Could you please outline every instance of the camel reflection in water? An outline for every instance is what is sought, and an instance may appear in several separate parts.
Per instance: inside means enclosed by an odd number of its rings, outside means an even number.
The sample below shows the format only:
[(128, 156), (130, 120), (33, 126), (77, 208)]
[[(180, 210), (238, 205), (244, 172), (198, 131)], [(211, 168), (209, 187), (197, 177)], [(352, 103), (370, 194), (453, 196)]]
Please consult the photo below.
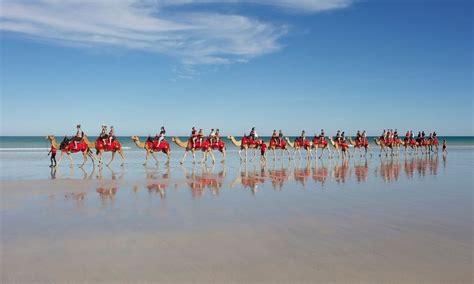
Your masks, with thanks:
[(316, 183), (320, 183), (322, 187), (323, 186), (324, 186), (328, 179), (329, 175), (329, 169), (327, 165), (323, 162), (321, 160), (321, 164), (319, 166), (318, 160), (316, 160), (315, 165), (312, 170), (312, 177), (314, 182)]
[[(405, 173), (407, 177), (411, 179), (415, 177), (415, 173), (419, 177), (423, 177), (427, 175), (437, 175), (438, 166), (439, 166), (438, 156), (421, 156), (423, 157), (414, 156), (409, 159), (405, 159), (404, 164)], [(445, 160), (443, 156), (443, 163), (445, 163)]]
[(201, 164), (201, 173), (196, 173), (196, 165), (193, 165), (191, 173), (188, 172), (186, 168), (182, 167), (181, 168), (185, 174), (186, 183), (191, 192), (193, 198), (198, 198), (203, 196), (206, 189), (209, 189), (213, 195), (219, 195), (221, 189), (224, 185), (226, 173), (225, 165), (220, 172), (214, 173), (214, 169), (215, 165), (210, 168), (205, 164)]
[(363, 158), (361, 162), (361, 160), (354, 161), (353, 170), (354, 168), (354, 174), (356, 178), (357, 182), (361, 183), (362, 182), (367, 182), (369, 173), (368, 165), (368, 161), (367, 158)]
[(349, 160), (347, 159), (343, 159), (339, 161), (338, 161), (334, 167), (333, 173), (332, 175), (337, 183), (345, 183), (350, 177), (350, 173)]
[(249, 171), (247, 163), (242, 166), (242, 164), (239, 169), (240, 175), (237, 175), (233, 181), (229, 185), (230, 188), (234, 188), (239, 183), (244, 189), (248, 189), (254, 196), (257, 191), (258, 186), (264, 183), (268, 176), (266, 170), (266, 164), (260, 164), (260, 170), (257, 170), (255, 165), (253, 165), (253, 171)]
[[(166, 165), (164, 172), (159, 172), (160, 168), (150, 168), (147, 166), (145, 166), (145, 170), (147, 182), (146, 188), (148, 189), (148, 194), (158, 194), (162, 200), (163, 199), (166, 198), (166, 190), (169, 186), (170, 182), (170, 166)], [(133, 190), (135, 193), (138, 189), (135, 186)]]
[(116, 200), (116, 194), (118, 190), (118, 187), (114, 186), (109, 186), (111, 187), (100, 187), (96, 189), (96, 191), (99, 195), (101, 202), (101, 204), (103, 207), (107, 207), (114, 204)]
[(302, 165), (302, 160), (300, 160), (297, 166), (296, 165), (293, 172), (294, 180), (299, 183), (304, 187), (306, 186), (312, 174), (311, 169), (311, 161), (307, 159), (304, 168)]

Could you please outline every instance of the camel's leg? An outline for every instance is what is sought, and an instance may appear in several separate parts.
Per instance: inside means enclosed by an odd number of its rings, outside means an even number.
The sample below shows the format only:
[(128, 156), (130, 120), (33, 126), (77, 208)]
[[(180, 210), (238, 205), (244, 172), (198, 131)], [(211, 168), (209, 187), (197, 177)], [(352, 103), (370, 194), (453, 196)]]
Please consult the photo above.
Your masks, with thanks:
[(151, 155), (154, 160), (155, 160), (155, 164), (158, 165), (159, 164), (159, 160), (157, 156), (154, 152), (151, 152)]
[(169, 165), (171, 156), (171, 152), (168, 150), (166, 154), (167, 156), (167, 160), (166, 165)]
[(180, 164), (183, 164), (188, 152), (186, 149), (185, 151), (182, 158), (180, 162)]
[(110, 165), (113, 161), (115, 158), (116, 151), (112, 151), (111, 158), (111, 159), (107, 165), (107, 166), (111, 166)]
[[(213, 166), (215, 163), (215, 157), (212, 150), (208, 153), (211, 155)], [(207, 154), (206, 157), (207, 159)]]
[(257, 148), (254, 148), (252, 159), (250, 160), (251, 162), (255, 160), (254, 159), (256, 158), (257, 151)]
[(194, 165), (196, 162), (196, 157), (195, 152), (196, 151), (192, 150), (193, 161), (192, 162)]
[(146, 150), (146, 155), (145, 160), (143, 164), (144, 167), (145, 165), (146, 167), (147, 163), (150, 153), (150, 151)]
[(70, 166), (72, 169), (73, 165), (73, 161), (72, 157), (70, 153), (67, 153), (67, 157), (69, 158), (70, 162)]
[[(289, 150), (287, 149), (285, 149), (286, 152), (288, 156), (288, 159), (291, 160), (291, 158), (292, 158)], [(300, 159), (302, 159), (301, 152), (300, 153)], [(283, 157), (283, 152), (282, 154), (282, 159)]]
[(121, 166), (125, 165), (124, 164), (125, 159), (124, 154), (122, 149), (120, 149), (119, 152), (118, 152), (121, 158)]
[(61, 152), (61, 154), (57, 163), (55, 166), (56, 167), (58, 167), (60, 164), (63, 158), (65, 152)]
[(224, 147), (221, 152), (223, 156), (222, 159), (221, 163), (222, 162), (224, 162), (226, 158), (226, 150)]
[(241, 162), (243, 158), (241, 154), (242, 149), (240, 148), (238, 151), (238, 155), (239, 155)]
[(83, 153), (83, 161), (81, 165), (78, 167), (82, 168), (86, 162), (87, 160), (87, 154), (85, 150)]
[(272, 148), (273, 155), (273, 159), (275, 162), (276, 158), (275, 148)]

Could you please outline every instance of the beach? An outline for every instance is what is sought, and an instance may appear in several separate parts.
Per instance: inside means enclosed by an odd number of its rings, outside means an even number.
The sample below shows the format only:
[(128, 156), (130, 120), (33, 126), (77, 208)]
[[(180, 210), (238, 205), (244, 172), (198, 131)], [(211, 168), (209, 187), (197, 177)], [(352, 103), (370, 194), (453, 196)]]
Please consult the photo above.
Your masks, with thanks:
[(270, 159), (264, 167), (257, 161), (240, 163), (236, 150), (231, 146), (225, 163), (192, 164), (189, 159), (181, 167), (178, 162), (183, 152), (175, 149), (170, 165), (166, 166), (162, 155), (159, 165), (142, 166), (144, 151), (127, 150), (125, 167), (120, 167), (118, 161), (110, 167), (94, 168), (89, 163), (82, 169), (77, 168), (80, 158), (76, 156), (75, 166), (71, 169), (66, 162), (56, 170), (50, 170), (45, 152), (34, 152), (13, 155), (14, 151), (2, 151), (1, 212), (1, 274), (3, 283), (48, 282), (76, 282), (255, 283), (323, 282), (350, 283), (472, 283), (473, 249), (473, 150), (469, 146), (450, 149), (446, 157), (440, 155), (384, 157), (356, 157), (347, 160), (322, 158), (308, 162), (304, 159)]

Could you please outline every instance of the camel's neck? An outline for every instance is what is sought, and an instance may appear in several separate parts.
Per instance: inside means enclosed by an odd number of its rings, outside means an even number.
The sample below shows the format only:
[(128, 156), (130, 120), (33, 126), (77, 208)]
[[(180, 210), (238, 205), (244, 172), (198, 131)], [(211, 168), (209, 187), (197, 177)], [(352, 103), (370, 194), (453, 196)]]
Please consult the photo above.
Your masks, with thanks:
[(145, 143), (141, 143), (139, 139), (139, 138), (135, 139), (132, 139), (135, 144), (138, 148), (145, 148)]
[(90, 148), (94, 148), (95, 146), (95, 144), (90, 142), (88, 139), (88, 137), (84, 135), (83, 140), (88, 146)]
[(235, 138), (234, 136), (230, 136), (229, 138), (230, 140), (235, 146), (240, 147), (241, 145), (241, 139), (240, 141), (235, 139)]
[(187, 148), (187, 142), (185, 142), (179, 139), (181, 138), (178, 137), (174, 137), (173, 142), (174, 140), (175, 144), (182, 148)]
[(288, 147), (289, 145), (292, 149), (293, 148), (295, 147), (295, 143), (293, 143), (288, 137), (285, 137), (285, 140), (287, 141)]

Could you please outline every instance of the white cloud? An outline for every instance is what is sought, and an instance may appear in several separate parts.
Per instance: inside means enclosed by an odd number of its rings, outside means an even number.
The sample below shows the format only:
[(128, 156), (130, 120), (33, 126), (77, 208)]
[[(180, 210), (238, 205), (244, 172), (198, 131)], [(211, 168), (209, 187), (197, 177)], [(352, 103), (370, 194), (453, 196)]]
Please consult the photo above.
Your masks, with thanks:
[(231, 14), (224, 14), (207, 10), (206, 12), (191, 12), (186, 9), (168, 10), (170, 6), (184, 6), (188, 4), (212, 3), (219, 5), (242, 2), (273, 6), (306, 12), (315, 12), (346, 7), (350, 4), (350, 0), (255, 0), (251, 1), (173, 0), (131, 0), (103, 1), (57, 0), (17, 1), (5, 0), (0, 3), (0, 30), (24, 34), (34, 37), (45, 39), (61, 44), (95, 47), (115, 47), (144, 50), (174, 56), (188, 64), (221, 64), (246, 61), (257, 56), (278, 50), (281, 46), (278, 41), (288, 30), (287, 26), (263, 22), (245, 15)]

